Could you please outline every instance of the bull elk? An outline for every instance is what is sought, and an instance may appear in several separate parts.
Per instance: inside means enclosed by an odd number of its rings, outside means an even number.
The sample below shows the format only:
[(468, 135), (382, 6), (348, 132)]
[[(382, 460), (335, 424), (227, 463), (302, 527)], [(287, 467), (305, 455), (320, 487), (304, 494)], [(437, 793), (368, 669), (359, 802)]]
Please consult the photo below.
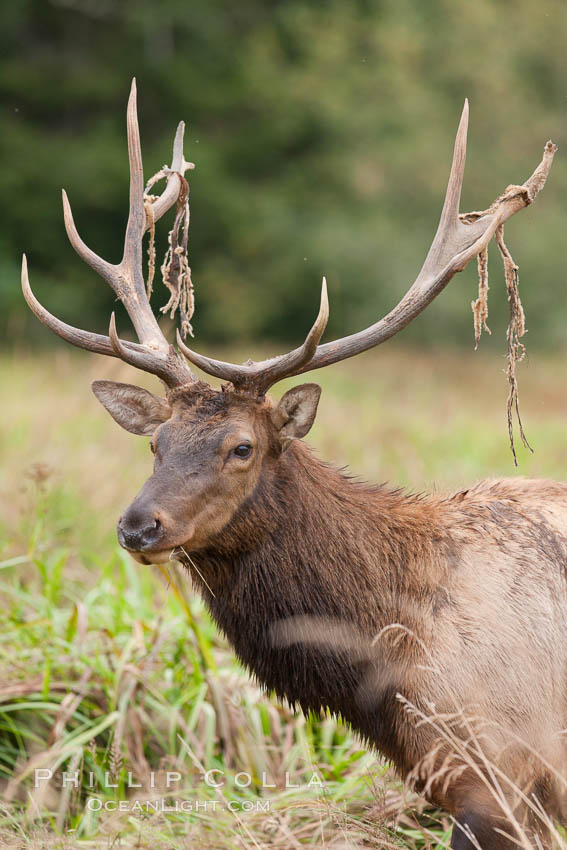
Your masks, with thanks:
[[(131, 433), (151, 436), (154, 472), (118, 521), (118, 542), (143, 565), (177, 559), (186, 567), (220, 629), (225, 633), (239, 658), (265, 687), (298, 708), (339, 714), (435, 804), (454, 815), (452, 848), (502, 849), (534, 842), (550, 847), (553, 819), (561, 819), (567, 719), (567, 485), (523, 479), (488, 480), (453, 495), (413, 497), (390, 487), (363, 484), (318, 459), (303, 441), (315, 418), (321, 390), (314, 382), (292, 387), (276, 402), (266, 394), (278, 381), (341, 361), (383, 343), (407, 326), (489, 242), (507, 219), (532, 202), (544, 185), (556, 148), (548, 141), (540, 165), (522, 186), (511, 186), (482, 214), (458, 215), (465, 161), (468, 107), (465, 103), (457, 134), (449, 180), (438, 229), (418, 278), (390, 313), (363, 331), (320, 345), (329, 314), (324, 279), (318, 316), (301, 346), (279, 357), (237, 365), (209, 358), (188, 348), (177, 332), (177, 349), (166, 340), (150, 307), (143, 276), (142, 239), (148, 227), (134, 81), (127, 110), (130, 203), (123, 258), (116, 266), (96, 255), (79, 237), (67, 198), (63, 193), (65, 227), (74, 250), (109, 284), (127, 309), (139, 342), (120, 339), (112, 314), (108, 336), (76, 329), (50, 314), (31, 293), (24, 256), (21, 285), (28, 305), (42, 323), (74, 346), (120, 359), (162, 379), (164, 398), (128, 384), (96, 380), (92, 390), (116, 422)], [(183, 127), (179, 126), (165, 190), (152, 204), (153, 221), (175, 204), (184, 185)], [(219, 390), (196, 378), (187, 362), (224, 382)]]

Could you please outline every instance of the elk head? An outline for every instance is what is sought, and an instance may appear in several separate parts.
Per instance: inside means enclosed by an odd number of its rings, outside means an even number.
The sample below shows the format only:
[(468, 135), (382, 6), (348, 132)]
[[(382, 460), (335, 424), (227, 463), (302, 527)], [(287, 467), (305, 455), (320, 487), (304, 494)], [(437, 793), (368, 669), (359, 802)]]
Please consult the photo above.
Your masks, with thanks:
[(94, 393), (116, 421), (130, 432), (151, 436), (151, 449), (154, 455), (154, 472), (119, 520), (118, 533), (120, 544), (131, 552), (143, 563), (164, 561), (184, 549), (186, 553), (208, 547), (251, 498), (261, 477), (275, 479), (283, 453), (293, 439), (303, 437), (313, 424), (321, 388), (315, 384), (306, 384), (290, 389), (276, 406), (267, 398), (232, 391), (217, 391), (200, 381), (169, 392), (166, 401), (138, 387), (107, 381), (98, 381), (93, 384)]
[[(209, 547), (230, 523), (243, 516), (262, 481), (276, 484), (295, 453), (286, 451), (293, 441), (306, 436), (314, 420), (321, 388), (312, 382), (292, 388), (275, 404), (265, 394), (277, 381), (326, 366), (383, 343), (410, 323), (474, 257), (479, 255), (505, 221), (532, 201), (544, 184), (556, 149), (549, 141), (540, 164), (523, 186), (511, 186), (483, 213), (458, 215), (465, 161), (468, 109), (466, 101), (455, 141), (452, 166), (438, 230), (417, 279), (391, 313), (359, 333), (319, 345), (328, 319), (327, 289), (323, 278), (319, 315), (302, 345), (288, 353), (268, 360), (237, 365), (208, 358), (189, 349), (177, 333), (178, 351), (165, 339), (150, 307), (143, 275), (142, 242), (148, 223), (144, 200), (144, 186), (134, 80), (126, 113), (130, 170), (130, 209), (121, 263), (112, 266), (88, 248), (77, 233), (67, 198), (63, 192), (65, 227), (75, 251), (109, 283), (126, 308), (139, 338), (137, 343), (119, 339), (112, 313), (108, 336), (76, 329), (53, 316), (37, 301), (30, 288), (25, 257), (22, 268), (22, 288), (29, 307), (46, 326), (75, 346), (121, 359), (162, 379), (167, 394), (162, 398), (128, 384), (97, 380), (93, 385), (94, 393), (118, 424), (134, 434), (150, 436), (155, 470), (118, 522), (119, 543), (143, 563), (160, 562), (181, 549), (190, 552)], [(183, 123), (175, 136), (172, 163), (164, 193), (151, 204), (154, 222), (176, 203), (185, 183), (183, 174), (191, 165), (183, 158)], [(226, 383), (218, 390), (197, 379), (185, 360)]]

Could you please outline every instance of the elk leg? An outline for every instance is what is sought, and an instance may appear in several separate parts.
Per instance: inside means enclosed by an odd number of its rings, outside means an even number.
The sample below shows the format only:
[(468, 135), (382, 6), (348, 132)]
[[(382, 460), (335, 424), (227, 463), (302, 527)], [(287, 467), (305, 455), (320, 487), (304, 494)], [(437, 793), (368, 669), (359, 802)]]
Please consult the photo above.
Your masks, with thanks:
[[(478, 850), (479, 846), (483, 850), (518, 850), (519, 846), (516, 842), (505, 836), (501, 832), (510, 832), (505, 820), (496, 821), (485, 814), (481, 814), (473, 810), (465, 810), (460, 813), (453, 828), (450, 848), (454, 850)], [(473, 835), (475, 840), (471, 839), (469, 835)]]

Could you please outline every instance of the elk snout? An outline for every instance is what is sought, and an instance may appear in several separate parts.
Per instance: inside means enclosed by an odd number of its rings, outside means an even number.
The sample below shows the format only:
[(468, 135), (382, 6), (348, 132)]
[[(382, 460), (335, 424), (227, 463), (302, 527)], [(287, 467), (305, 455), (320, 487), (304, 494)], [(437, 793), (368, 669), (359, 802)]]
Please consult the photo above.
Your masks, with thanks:
[(119, 519), (117, 531), (120, 545), (127, 550), (134, 552), (140, 552), (159, 549), (160, 541), (166, 536), (166, 530), (160, 519), (151, 512), (128, 509)]

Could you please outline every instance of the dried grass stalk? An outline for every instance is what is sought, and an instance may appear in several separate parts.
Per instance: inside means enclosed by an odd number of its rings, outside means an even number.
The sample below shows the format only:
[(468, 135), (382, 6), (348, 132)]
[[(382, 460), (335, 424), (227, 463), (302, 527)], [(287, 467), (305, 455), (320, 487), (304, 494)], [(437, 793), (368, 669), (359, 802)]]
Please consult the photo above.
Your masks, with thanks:
[(509, 387), (509, 392), (507, 402), (507, 416), (510, 444), (516, 466), (518, 465), (515, 450), (513, 428), (513, 416), (515, 412), (522, 441), (526, 448), (533, 452), (524, 432), (519, 409), (519, 397), (516, 373), (516, 364), (525, 358), (525, 346), (520, 340), (525, 333), (525, 316), (519, 294), (519, 284), (518, 267), (515, 263), (504, 241), (504, 229), (502, 224), (496, 230), (495, 239), (503, 260), (509, 307), (509, 322), (507, 332), (507, 367), (506, 371)]
[[(184, 338), (189, 334), (193, 336), (191, 321), (194, 311), (194, 295), (191, 274), (187, 253), (190, 218), (189, 197), (189, 183), (180, 173), (181, 190), (178, 197), (175, 220), (168, 236), (168, 248), (161, 268), (162, 280), (170, 293), (170, 297), (166, 305), (160, 308), (161, 312), (170, 314), (170, 318), (174, 319), (176, 311), (179, 311), (181, 333)], [(149, 226), (148, 267), (147, 296), (151, 297), (155, 272), (155, 223), (152, 206), (157, 196), (150, 194), (151, 188), (160, 180), (169, 176), (170, 170), (165, 166), (151, 178), (146, 185), (144, 195), (144, 203)]]
[(189, 201), (189, 185), (185, 178), (180, 176), (182, 186), (177, 203), (177, 211), (173, 226), (168, 236), (168, 248), (161, 270), (163, 283), (169, 290), (171, 295), (167, 304), (161, 308), (161, 312), (170, 314), (170, 318), (174, 318), (175, 312), (179, 310), (181, 333), (184, 338), (189, 334), (193, 337), (193, 330), (190, 321), (194, 312), (194, 295), (190, 269), (187, 256), (188, 233), (190, 220)]
[[(520, 300), (518, 267), (514, 261), (504, 240), (504, 229), (501, 225), (496, 228), (494, 238), (503, 260), (509, 307), (509, 320), (507, 332), (507, 363), (506, 372), (509, 388), (507, 403), (507, 419), (510, 444), (515, 466), (518, 466), (514, 437), (514, 413), (517, 420), (521, 439), (525, 447), (533, 452), (524, 431), (519, 408), (519, 393), (515, 365), (525, 358), (525, 346), (520, 340), (526, 331), (524, 311)], [(491, 332), (487, 325), (488, 313), (488, 279), (487, 248), (484, 248), (477, 257), (478, 280), (478, 299), (471, 304), (474, 318), (475, 351), (478, 347), (482, 331)], [(469, 223), (484, 215), (489, 214), (490, 210), (462, 215), (460, 219)]]
[(488, 260), (488, 255), (487, 248), (482, 249), (477, 258), (477, 265), (479, 281), (478, 298), (471, 303), (474, 319), (475, 345), (475, 350), (477, 349), (480, 341), (481, 334), (483, 330), (489, 334), (492, 333), (487, 325), (488, 311), (488, 268), (487, 264)]

